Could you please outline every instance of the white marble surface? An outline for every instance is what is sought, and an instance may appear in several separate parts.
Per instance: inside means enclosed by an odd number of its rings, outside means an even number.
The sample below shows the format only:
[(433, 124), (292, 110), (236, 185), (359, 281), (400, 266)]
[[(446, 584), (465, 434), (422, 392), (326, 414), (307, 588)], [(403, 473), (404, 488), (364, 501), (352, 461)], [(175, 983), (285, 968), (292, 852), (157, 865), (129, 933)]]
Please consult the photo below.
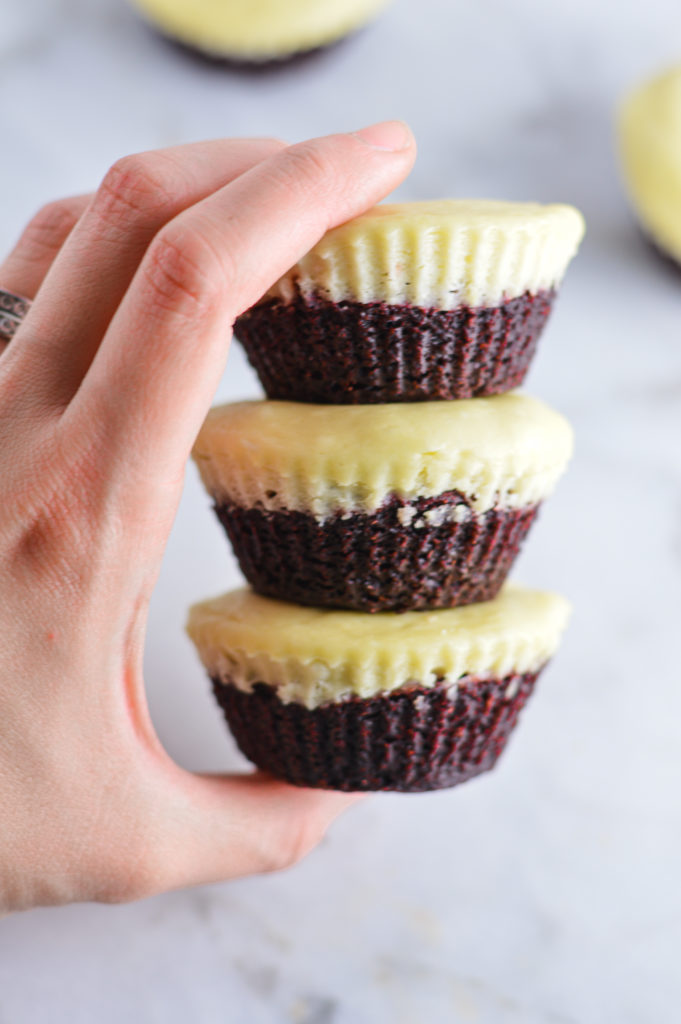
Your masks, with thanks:
[[(571, 630), (497, 771), (454, 791), (416, 797), (376, 796), (346, 817), (308, 860), (287, 874), (181, 893), (115, 909), (92, 906), (33, 912), (0, 922), (0, 1023), (8, 1024), (148, 1022), (222, 1024), (666, 1024), (679, 1018), (681, 923), (681, 692), (678, 649), (681, 575), (681, 278), (655, 259), (638, 236), (623, 199), (612, 148), (613, 103), (628, 83), (681, 55), (681, 8), (671, 0), (601, 5), (585, 0), (560, 5), (532, 0), (400, 0), (372, 30), (310, 64), (259, 79), (201, 66), (161, 43), (117, 0), (3, 0), (0, 41), (2, 140), (0, 247), (5, 249), (34, 207), (52, 196), (92, 188), (112, 160), (127, 151), (216, 135), (274, 133), (292, 139), (397, 115), (412, 121), (422, 156), (402, 196), (474, 195), (572, 201), (586, 213), (589, 235), (568, 279), (529, 381), (530, 388), (562, 409), (575, 423), (579, 443), (573, 467), (531, 537), (516, 576), (568, 593), (576, 608)], [(153, 605), (147, 663), (151, 706), (161, 737), (177, 760), (190, 767), (229, 769), (243, 764), (226, 736), (181, 627), (188, 602), (236, 582), (236, 571), (192, 470)], [(258, 393), (252, 375), (235, 349), (220, 393), (224, 398)]]

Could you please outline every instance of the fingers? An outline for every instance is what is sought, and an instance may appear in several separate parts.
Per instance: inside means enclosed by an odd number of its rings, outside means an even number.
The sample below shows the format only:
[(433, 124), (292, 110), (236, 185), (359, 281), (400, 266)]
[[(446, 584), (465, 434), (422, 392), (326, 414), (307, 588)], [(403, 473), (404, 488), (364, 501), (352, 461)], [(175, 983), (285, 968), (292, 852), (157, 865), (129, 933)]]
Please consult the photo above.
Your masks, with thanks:
[(20, 375), (35, 382), (35, 393), (42, 383), (43, 400), (47, 397), (56, 405), (66, 405), (78, 388), (107, 327), (154, 235), (172, 218), (285, 146), (276, 140), (256, 139), (252, 140), (217, 140), (126, 157), (114, 164), (80, 218), (47, 275), (25, 323), (15, 359), (21, 359)]
[(389, 193), (409, 172), (416, 154), (411, 132), (399, 122), (370, 129), (366, 141), (358, 134), (329, 136), (283, 150), (175, 218), (153, 240), (111, 326), (76, 403), (82, 423), (106, 423), (107, 436), (118, 450), (140, 459), (141, 476), (146, 480), (149, 473), (177, 473), (189, 451), (213, 395), (224, 366), (233, 318), (252, 303), (331, 227), (361, 213)]
[(253, 874), (285, 869), (296, 863), (316, 847), (338, 816), (364, 796), (357, 793), (344, 793), (293, 787), (260, 774), (222, 778), (187, 775), (183, 790), (165, 824), (156, 852), (160, 859), (153, 870), (160, 888), (170, 889), (231, 879)]
[[(11, 253), (0, 266), (0, 288), (30, 299), (34, 298), (55, 258), (89, 202), (90, 196), (76, 196), (55, 201), (41, 208), (27, 225)], [(0, 339), (0, 352), (5, 344)]]
[(27, 225), (11, 253), (0, 266), (0, 287), (33, 300), (53, 261), (91, 199), (87, 194), (58, 200), (43, 206)]

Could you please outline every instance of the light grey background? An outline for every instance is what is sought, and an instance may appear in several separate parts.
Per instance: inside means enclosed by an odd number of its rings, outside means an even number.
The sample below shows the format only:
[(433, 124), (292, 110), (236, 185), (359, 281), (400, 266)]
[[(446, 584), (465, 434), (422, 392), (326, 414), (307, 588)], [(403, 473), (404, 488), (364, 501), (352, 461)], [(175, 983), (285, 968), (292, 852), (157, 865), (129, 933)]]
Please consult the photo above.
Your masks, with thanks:
[[(125, 152), (218, 135), (273, 133), (292, 140), (397, 115), (411, 121), (421, 147), (420, 160), (401, 197), (470, 195), (574, 202), (587, 216), (588, 233), (541, 346), (528, 386), (570, 416), (579, 437), (575, 461), (532, 535), (515, 577), (565, 592), (576, 605), (572, 627), (497, 771), (458, 789), (429, 796), (375, 796), (341, 821), (317, 852), (285, 874), (176, 894), (117, 909), (88, 906), (33, 912), (0, 922), (0, 1024), (152, 1022), (214, 1024), (663, 1024), (678, 1020), (681, 929), (681, 694), (678, 647), (681, 600), (681, 276), (656, 260), (637, 233), (622, 195), (613, 147), (613, 115), (618, 96), (636, 80), (681, 57), (681, 7), (671, 0), (601, 4), (583, 0), (562, 4), (523, 0), (399, 0), (373, 28), (311, 63), (257, 78), (197, 64), (154, 37), (119, 0), (3, 0), (0, 39), (2, 249), (6, 249), (30, 213), (47, 198), (93, 188), (111, 161)], [(169, 751), (188, 767), (230, 769), (243, 764), (226, 735), (182, 627), (188, 603), (236, 584), (238, 574), (192, 469), (153, 605), (148, 644), (148, 683), (154, 720)], [(235, 346), (220, 393), (222, 399), (258, 394), (257, 384)]]

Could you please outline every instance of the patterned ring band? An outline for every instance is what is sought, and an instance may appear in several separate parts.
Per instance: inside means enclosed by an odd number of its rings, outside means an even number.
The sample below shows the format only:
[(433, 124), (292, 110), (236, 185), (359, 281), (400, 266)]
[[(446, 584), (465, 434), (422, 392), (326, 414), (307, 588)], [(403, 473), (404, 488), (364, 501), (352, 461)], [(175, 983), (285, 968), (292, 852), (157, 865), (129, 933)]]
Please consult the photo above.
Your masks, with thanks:
[(31, 305), (30, 300), (7, 291), (0, 289), (0, 340), (10, 341), (23, 320)]

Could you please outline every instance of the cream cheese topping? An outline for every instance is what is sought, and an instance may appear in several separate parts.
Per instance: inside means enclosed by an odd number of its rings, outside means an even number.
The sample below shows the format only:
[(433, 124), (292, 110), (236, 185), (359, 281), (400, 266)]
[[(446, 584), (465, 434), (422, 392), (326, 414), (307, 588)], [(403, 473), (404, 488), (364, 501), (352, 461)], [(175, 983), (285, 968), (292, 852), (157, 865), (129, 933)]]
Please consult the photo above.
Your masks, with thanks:
[(330, 44), (368, 21), (387, 5), (390, 0), (131, 0), (143, 15), (169, 35), (210, 54), (256, 60), (267, 60)]
[(640, 87), (627, 98), (620, 112), (619, 129), (622, 166), (630, 197), (643, 225), (660, 247), (681, 262), (681, 67), (677, 67)]
[(426, 308), (450, 309), (463, 304), (472, 306), (493, 305), (528, 292), (557, 287), (584, 234), (584, 223), (581, 214), (571, 206), (482, 200), (442, 200), (380, 205), (361, 216), (328, 232), (321, 241), (269, 290), (263, 300), (277, 298), (289, 303), (298, 292), (304, 296), (317, 295), (333, 301), (384, 302), (390, 304), (412, 304)]
[(282, 702), (298, 702), (309, 708), (355, 696), (365, 698), (397, 689), (411, 683), (432, 687), (440, 679), (453, 688), (463, 675), (492, 678), (537, 670), (554, 654), (569, 616), (569, 606), (564, 597), (507, 584), (493, 601), (452, 609), (375, 614), (308, 608), (264, 598), (244, 588), (201, 603), (190, 609), (187, 630), (209, 675), (249, 692), (258, 681), (275, 687)]
[(193, 455), (206, 488), (217, 502), (228, 500), (242, 506), (306, 511), (321, 520), (337, 511), (374, 512), (391, 493), (404, 498), (431, 497), (456, 489), (467, 496), (474, 510), (481, 513), (493, 507), (519, 508), (535, 504), (550, 495), (572, 452), (573, 432), (564, 417), (533, 397), (516, 392), (505, 395), (447, 402), (411, 403), (359, 406), (333, 406), (274, 401), (252, 401), (212, 408), (195, 443)]

